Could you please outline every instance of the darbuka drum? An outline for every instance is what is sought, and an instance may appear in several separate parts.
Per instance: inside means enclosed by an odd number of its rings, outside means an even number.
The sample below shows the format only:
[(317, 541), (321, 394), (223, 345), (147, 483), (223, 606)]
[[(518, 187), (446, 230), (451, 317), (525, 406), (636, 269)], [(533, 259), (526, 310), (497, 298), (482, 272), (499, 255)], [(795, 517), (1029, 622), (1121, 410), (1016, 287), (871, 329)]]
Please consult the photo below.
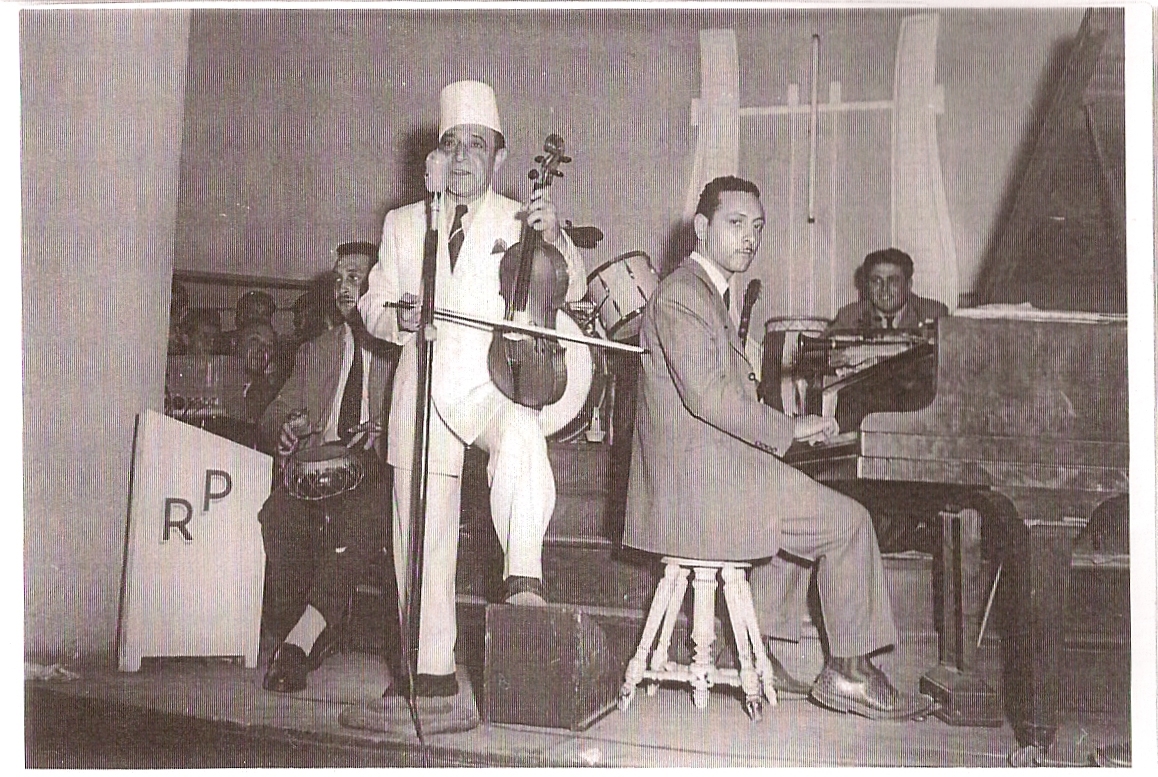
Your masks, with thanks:
[(340, 495), (356, 488), (365, 476), (365, 467), (358, 452), (350, 450), (344, 444), (334, 443), (298, 450), (287, 462), (284, 473), (284, 479), (287, 490), (297, 498), (305, 500), (320, 500)]
[(795, 376), (801, 335), (819, 336), (826, 330), (828, 323), (827, 319), (811, 317), (772, 317), (766, 323), (759, 396), (763, 402), (782, 411), (791, 416), (805, 415), (805, 394), (807, 386)]
[(659, 279), (647, 254), (641, 251), (633, 251), (618, 256), (588, 274), (588, 296), (595, 303), (598, 317), (609, 339), (620, 341), (630, 340), (638, 337), (640, 326), (640, 315), (647, 301), (658, 286)]

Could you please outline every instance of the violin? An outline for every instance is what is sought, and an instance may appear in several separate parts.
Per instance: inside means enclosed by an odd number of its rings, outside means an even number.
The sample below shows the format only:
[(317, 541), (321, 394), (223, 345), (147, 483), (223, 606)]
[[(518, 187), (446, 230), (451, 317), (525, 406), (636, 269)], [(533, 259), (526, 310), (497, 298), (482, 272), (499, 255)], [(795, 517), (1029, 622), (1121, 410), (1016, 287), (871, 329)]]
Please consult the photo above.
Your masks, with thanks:
[[(542, 241), (540, 233), (524, 221), (519, 240), (506, 251), (500, 263), (500, 292), (506, 304), (504, 319), (513, 323), (555, 329), (558, 311), (564, 301), (570, 280), (565, 259), (556, 247)], [(558, 340), (510, 330), (496, 330), (488, 353), (488, 366), (492, 380), (503, 394), (518, 404), (536, 409), (555, 403), (563, 396), (567, 385), (565, 350)], [(545, 139), (544, 154), (534, 157), (540, 168), (528, 172), (535, 191), (548, 187), (555, 177), (563, 177), (558, 165), (572, 161), (564, 153), (564, 139), (555, 133)]]

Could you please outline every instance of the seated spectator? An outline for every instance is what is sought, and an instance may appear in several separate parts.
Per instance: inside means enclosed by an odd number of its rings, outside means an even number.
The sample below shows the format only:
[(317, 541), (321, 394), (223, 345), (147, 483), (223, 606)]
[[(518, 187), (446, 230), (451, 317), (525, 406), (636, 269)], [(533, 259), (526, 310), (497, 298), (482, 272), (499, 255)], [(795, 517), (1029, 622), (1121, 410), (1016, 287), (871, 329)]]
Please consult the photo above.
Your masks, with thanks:
[(272, 318), (277, 309), (275, 301), (268, 293), (256, 290), (251, 290), (242, 295), (235, 306), (234, 329), (223, 334), (223, 342), (228, 353), (239, 353), (238, 339), (242, 330), (248, 325), (255, 323), (268, 324), (272, 329)]
[(870, 252), (857, 272), (864, 284), (861, 301), (842, 306), (829, 329), (919, 329), (925, 322), (948, 315), (948, 309), (943, 303), (911, 293), (914, 265), (911, 256), (895, 248)]
[(188, 339), (187, 354), (192, 355), (199, 355), (204, 356), (221, 354), (220, 342), (222, 330), (220, 311), (208, 308), (197, 308), (190, 311), (186, 319), (186, 324), (185, 328)]
[(236, 354), (245, 360), (246, 382), (244, 390), (245, 406), (245, 420), (256, 423), (268, 405), (272, 402), (285, 379), (285, 373), (281, 370), (276, 356), (278, 347), (276, 332), (270, 324), (262, 322), (249, 322), (238, 333)]

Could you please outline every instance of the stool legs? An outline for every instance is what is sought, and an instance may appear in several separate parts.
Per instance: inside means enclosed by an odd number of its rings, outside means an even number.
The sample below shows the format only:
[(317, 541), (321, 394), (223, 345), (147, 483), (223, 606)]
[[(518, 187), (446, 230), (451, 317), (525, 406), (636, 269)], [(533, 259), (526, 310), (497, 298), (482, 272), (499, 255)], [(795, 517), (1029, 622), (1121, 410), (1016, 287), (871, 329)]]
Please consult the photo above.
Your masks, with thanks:
[[(687, 683), (691, 686), (693, 704), (700, 709), (706, 708), (711, 687), (716, 684), (739, 685), (745, 695), (745, 709), (753, 722), (762, 719), (765, 704), (776, 705), (773, 672), (762, 642), (746, 575), (747, 564), (679, 559), (667, 557), (663, 576), (657, 585), (637, 650), (628, 664), (618, 703), (620, 710), (626, 711), (640, 682), (646, 682), (649, 695), (654, 693), (659, 683), (666, 681)], [(723, 582), (723, 592), (735, 641), (739, 669), (717, 668), (711, 654), (715, 637), (715, 596), (718, 570)], [(693, 644), (693, 659), (690, 665), (671, 661), (669, 651), (673, 631), (680, 612), (692, 569), (693, 607), (690, 638)]]
[(709, 674), (713, 666), (711, 647), (715, 637), (714, 597), (716, 584), (716, 568), (696, 567), (693, 584), (694, 596), (692, 637), (694, 646), (694, 657), (690, 667), (693, 702), (697, 708), (704, 709), (707, 705), (711, 683)]
[[(688, 571), (674, 564), (668, 564), (664, 574), (657, 586), (637, 651), (629, 663), (626, 671), (624, 683), (621, 688), (618, 705), (620, 710), (626, 711), (634, 695), (636, 687), (643, 678), (649, 651), (660, 625), (661, 620), (672, 607), (670, 603), (673, 599), (673, 590), (679, 588), (680, 596), (675, 605), (676, 612), (685, 590)], [(665, 635), (669, 641), (672, 627), (665, 624)], [(666, 648), (661, 655), (666, 662), (667, 653)]]
[(764, 651), (757, 626), (748, 583), (743, 570), (732, 566), (725, 566), (720, 570), (724, 583), (724, 593), (734, 637), (739, 665), (739, 676), (741, 687), (745, 695), (745, 708), (751, 719), (757, 721), (763, 717), (764, 699), (761, 690), (765, 690), (769, 704), (776, 705), (776, 699), (770, 663)]
[[(656, 672), (667, 670), (669, 663), (669, 648), (674, 629), (684, 598), (688, 583), (688, 577), (690, 570), (674, 565), (669, 565), (668, 569), (674, 569), (675, 580), (669, 594), (658, 642), (652, 655), (651, 664), (651, 669)], [(648, 696), (654, 695), (658, 688), (658, 683), (652, 682), (647, 685)]]

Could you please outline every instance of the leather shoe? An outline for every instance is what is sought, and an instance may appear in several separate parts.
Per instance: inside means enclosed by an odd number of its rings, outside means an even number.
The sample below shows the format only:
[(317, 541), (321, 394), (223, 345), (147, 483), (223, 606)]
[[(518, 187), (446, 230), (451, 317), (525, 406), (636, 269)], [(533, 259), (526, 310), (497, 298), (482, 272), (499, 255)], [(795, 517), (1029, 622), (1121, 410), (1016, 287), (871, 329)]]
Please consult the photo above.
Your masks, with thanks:
[(864, 679), (855, 679), (847, 677), (830, 666), (826, 666), (812, 687), (810, 697), (820, 705), (841, 712), (857, 714), (873, 720), (905, 720), (929, 714), (936, 706), (932, 698), (924, 694), (901, 693), (894, 689), (881, 672), (873, 672)]
[(327, 626), (317, 637), (307, 657), (308, 671), (317, 670), (322, 664), (324, 660), (338, 651), (341, 636), (339, 628)]
[(303, 649), (296, 645), (284, 642), (275, 650), (263, 680), (263, 689), (281, 693), (293, 693), (307, 688), (308, 658)]
[[(415, 677), (415, 696), (426, 698), (446, 698), (456, 696), (459, 692), (459, 685), (456, 674), (438, 675), (419, 673)], [(408, 693), (404, 677), (389, 689), (387, 693), (404, 696)]]
[(547, 604), (545, 596), (545, 587), (540, 579), (526, 576), (512, 576), (506, 578), (504, 582), (505, 592), (504, 603), (515, 605), (524, 605), (543, 606)]

